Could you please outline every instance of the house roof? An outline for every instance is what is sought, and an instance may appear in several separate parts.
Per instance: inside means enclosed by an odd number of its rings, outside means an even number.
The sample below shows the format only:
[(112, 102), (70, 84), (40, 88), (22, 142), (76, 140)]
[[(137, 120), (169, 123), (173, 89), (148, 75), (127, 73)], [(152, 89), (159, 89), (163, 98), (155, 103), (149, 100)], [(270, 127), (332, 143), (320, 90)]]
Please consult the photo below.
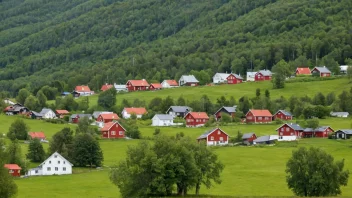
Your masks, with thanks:
[(243, 133), (242, 139), (247, 139), (251, 137), (252, 137), (253, 134), (256, 134), (254, 133), (245, 133), (244, 135)]
[(92, 115), (95, 119), (98, 118), (99, 115), (102, 114), (113, 114), (113, 112), (101, 111), (94, 111)]
[(278, 136), (276, 135), (265, 135), (267, 136), (262, 136), (257, 138), (257, 139), (254, 140), (254, 142), (265, 142), (275, 140), (279, 139), (278, 138)]
[(350, 114), (347, 112), (331, 112), (330, 115), (333, 116), (344, 116), (344, 115), (348, 116)]
[(69, 114), (69, 111), (65, 110), (56, 110), (56, 113), (59, 114)]
[(319, 132), (324, 131), (329, 128), (332, 128), (329, 126), (320, 126), (314, 130), (317, 132)]
[(11, 170), (20, 170), (23, 169), (16, 164), (4, 164), (4, 167)]
[(46, 137), (44, 133), (45, 132), (29, 132), (28, 135), (29, 133), (29, 137), (30, 135), (32, 139), (36, 138), (41, 139), (45, 139)]
[(54, 152), (51, 156), (48, 157), (45, 161), (41, 163), (38, 167), (41, 167), (44, 163), (45, 165), (45, 162), (52, 158), (54, 155), (57, 155), (62, 158), (62, 159), (67, 161), (72, 167), (74, 165), (71, 163), (65, 158), (60, 154), (58, 152)]
[(229, 74), (228, 78), (231, 74), (232, 75), (237, 79), (242, 79), (243, 81), (243, 78), (239, 75), (233, 73)]
[(327, 68), (324, 66), (322, 67), (316, 67), (311, 70), (313, 71), (315, 69), (319, 71), (321, 73), (331, 73), (331, 71)]
[(312, 128), (306, 128), (305, 127), (304, 132), (314, 132), (314, 129)]
[(199, 82), (195, 77), (194, 75), (182, 75), (181, 78), (182, 78), (184, 82), (191, 82), (198, 83)]
[(115, 113), (102, 113), (98, 116), (100, 116), (104, 119), (119, 119), (119, 116)]
[(275, 115), (280, 112), (281, 112), (286, 116), (293, 116), (291, 113), (285, 110), (277, 110), (279, 111), (274, 114)]
[(238, 106), (228, 107), (222, 106), (224, 107), (222, 107), (217, 111), (214, 113), (216, 114), (223, 109), (227, 111), (229, 113), (235, 113), (236, 111), (236, 107)]
[(42, 117), (43, 115), (37, 112), (33, 111), (30, 112), (33, 114), (37, 117)]
[(109, 84), (105, 84), (103, 85), (102, 86), (100, 90), (102, 91), (105, 91), (113, 87), (113, 85)]
[(93, 115), (89, 114), (73, 114), (72, 113), (71, 118), (76, 118), (78, 115), (80, 118), (85, 117), (90, 117)]
[(195, 119), (209, 119), (208, 115), (204, 112), (189, 112), (185, 117), (189, 114)]
[(221, 129), (219, 128), (213, 128), (215, 129), (210, 129), (212, 130), (207, 131), (197, 138), (198, 139), (203, 139), (208, 137), (208, 135), (209, 135), (218, 129), (222, 132), (226, 134), (228, 137), (229, 135)]
[(186, 106), (170, 106), (170, 108), (166, 111), (169, 112), (171, 110), (173, 110), (173, 112), (183, 113), (187, 111), (190, 111), (191, 109), (190, 107)]
[(342, 132), (346, 134), (351, 134), (352, 136), (352, 129), (341, 129), (337, 131), (336, 130), (336, 134), (338, 132)]
[(162, 88), (162, 85), (159, 83), (151, 83), (150, 85), (154, 87), (156, 89)]
[(305, 129), (303, 128), (299, 125), (295, 123), (286, 123), (280, 126), (280, 127), (275, 130), (277, 131), (278, 130), (285, 125), (289, 126), (291, 128), (296, 131), (302, 131)]
[(230, 74), (226, 73), (217, 73), (212, 77), (215, 78), (213, 77), (218, 76), (223, 80), (224, 80), (231, 74), (229, 73)]
[(250, 109), (248, 113), (247, 111), (247, 115), (249, 112), (253, 112), (251, 113), (255, 116), (259, 116), (268, 117), (270, 116), (271, 117), (272, 115), (269, 110), (260, 110)]
[(170, 85), (171, 86), (178, 86), (178, 84), (176, 80), (163, 80), (167, 82), (166, 83)]
[(173, 116), (168, 114), (155, 114), (154, 118), (155, 117), (157, 117), (161, 120), (173, 120)]
[(82, 86), (77, 86), (75, 87), (75, 91), (80, 92), (90, 92), (91, 91), (89, 87), (85, 85), (80, 85)]
[(126, 83), (130, 82), (132, 86), (149, 86), (149, 83), (144, 79), (140, 80), (130, 80)]
[(299, 74), (303, 74), (310, 75), (311, 73), (310, 69), (308, 68), (310, 67), (306, 67), (302, 68), (304, 67), (299, 67), (296, 69), (296, 73), (298, 71)]
[(113, 125), (114, 126), (116, 124), (120, 126), (126, 131), (126, 130), (119, 122), (115, 121), (113, 122), (109, 122), (104, 124), (104, 127), (99, 130), (102, 131), (109, 131)]
[(259, 73), (260, 73), (264, 76), (272, 76), (272, 72), (269, 70), (260, 70)]
[(129, 108), (124, 108), (125, 111), (129, 114), (133, 114), (133, 113), (137, 115), (142, 115), (148, 112), (147, 111), (144, 107), (135, 108), (133, 107)]
[(127, 89), (127, 88), (125, 84), (114, 84), (115, 89)]

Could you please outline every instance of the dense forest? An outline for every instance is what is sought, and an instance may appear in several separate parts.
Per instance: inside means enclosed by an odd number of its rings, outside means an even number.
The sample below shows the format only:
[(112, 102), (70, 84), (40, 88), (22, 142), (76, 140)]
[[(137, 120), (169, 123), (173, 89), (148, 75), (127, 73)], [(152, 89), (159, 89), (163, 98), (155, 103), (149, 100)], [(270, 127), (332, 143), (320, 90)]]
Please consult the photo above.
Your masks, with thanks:
[(350, 64), (352, 56), (351, 0), (204, 0), (200, 1), (178, 0), (79, 0), (0, 0), (0, 91), (8, 91), (10, 95), (15, 95), (21, 87), (36, 93), (42, 86), (57, 82), (65, 82), (67, 91), (71, 91), (75, 85), (87, 84), (94, 90), (98, 90), (103, 83), (125, 83), (127, 79), (145, 79), (156, 82), (165, 79), (177, 79), (183, 74), (203, 71), (211, 77), (214, 72), (232, 72), (244, 75), (248, 70), (269, 69), (281, 60), (288, 62), (292, 70), (299, 65), (311, 66), (324, 65), (336, 73), (338, 65)]

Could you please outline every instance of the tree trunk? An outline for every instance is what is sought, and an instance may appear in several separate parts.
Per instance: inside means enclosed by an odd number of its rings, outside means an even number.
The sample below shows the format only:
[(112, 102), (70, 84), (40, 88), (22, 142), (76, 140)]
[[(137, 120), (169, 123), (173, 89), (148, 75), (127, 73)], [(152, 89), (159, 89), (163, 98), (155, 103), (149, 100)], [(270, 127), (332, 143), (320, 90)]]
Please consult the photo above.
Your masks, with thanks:
[(177, 184), (177, 195), (181, 196), (183, 192), (183, 188), (182, 190), (181, 185)]
[(196, 190), (195, 194), (198, 196), (199, 195), (200, 187), (200, 183), (197, 183), (196, 186)]
[(183, 195), (186, 196), (187, 195), (187, 191), (188, 191), (186, 187), (185, 186)]

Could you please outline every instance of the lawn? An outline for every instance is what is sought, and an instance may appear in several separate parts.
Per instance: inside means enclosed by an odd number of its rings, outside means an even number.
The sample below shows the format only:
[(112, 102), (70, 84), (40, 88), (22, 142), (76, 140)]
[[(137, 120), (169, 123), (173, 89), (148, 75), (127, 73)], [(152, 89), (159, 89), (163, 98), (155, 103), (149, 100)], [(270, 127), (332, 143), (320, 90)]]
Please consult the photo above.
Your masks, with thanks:
[[(220, 160), (225, 164), (225, 168), (222, 174), (222, 185), (216, 185), (210, 189), (201, 188), (201, 194), (205, 194), (221, 196), (293, 196), (292, 192), (287, 187), (285, 181), (285, 165), (287, 160), (290, 156), (292, 151), (298, 145), (284, 143), (274, 146), (252, 147), (238, 146), (240, 147), (228, 147), (212, 148), (218, 155)], [(108, 176), (109, 167), (117, 163), (126, 156), (126, 149), (131, 146), (136, 144), (142, 140), (100, 140), (100, 144), (104, 154), (104, 167), (101, 171), (78, 168), (74, 168), (75, 175), (62, 176), (30, 177), (32, 178), (15, 179), (19, 189), (19, 198), (36, 197), (40, 198), (48, 197), (59, 198), (82, 197), (88, 198), (93, 197), (120, 197), (118, 189), (110, 183)], [(348, 141), (323, 139), (303, 139), (299, 141), (298, 146), (314, 146), (322, 148), (335, 156), (335, 159), (345, 159), (345, 167), (352, 171), (352, 156), (350, 153), (352, 142)], [(219, 126), (231, 136), (235, 136), (239, 130), (243, 133), (250, 132), (254, 132), (260, 135), (271, 134), (275, 134), (275, 129), (281, 126), (275, 124), (261, 125), (257, 124), (249, 125), (240, 124), (229, 126)], [(52, 124), (37, 120), (24, 120), (32, 128), (37, 130), (39, 128), (48, 133), (49, 141), (51, 136), (62, 128), (66, 126), (74, 127), (74, 125), (68, 125)], [(196, 138), (210, 128), (179, 128), (161, 127), (161, 133), (169, 135), (174, 135), (179, 132), (183, 132), (185, 135), (195, 139)], [(351, 128), (351, 119), (341, 118), (329, 118), (320, 121), (321, 125), (329, 125), (336, 130), (342, 128)], [(1, 125), (0, 130), (6, 131), (16, 117), (12, 116), (0, 116)], [(139, 128), (143, 137), (152, 137), (155, 127), (141, 125)], [(352, 196), (352, 183), (350, 182), (348, 186), (343, 188), (343, 196)], [(27, 145), (22, 144), (25, 154)], [(192, 189), (189, 193), (195, 193)], [(32, 164), (31, 167), (35, 166), (37, 164)]]
[[(299, 96), (314, 96), (319, 91), (320, 91), (326, 94), (330, 92), (334, 92), (337, 94), (344, 90), (349, 90), (351, 86), (347, 78), (322, 81), (302, 82), (286, 83), (284, 89), (272, 89), (272, 84), (270, 81), (260, 82), (248, 82), (240, 84), (230, 85), (205, 86), (193, 87), (184, 87), (169, 89), (165, 89), (157, 91), (143, 91), (128, 93), (117, 94), (117, 105), (121, 104), (122, 100), (125, 99), (132, 102), (136, 99), (141, 99), (147, 102), (156, 97), (167, 98), (165, 97), (170, 96), (176, 100), (181, 95), (187, 100), (201, 99), (199, 98), (205, 94), (214, 102), (218, 98), (223, 95), (229, 99), (232, 95), (237, 100), (243, 96), (247, 96), (251, 97), (255, 96), (256, 89), (260, 88), (263, 95), (266, 89), (270, 90), (271, 98), (278, 98), (281, 96), (288, 98), (292, 95)], [(98, 95), (89, 96), (89, 105), (97, 105)]]

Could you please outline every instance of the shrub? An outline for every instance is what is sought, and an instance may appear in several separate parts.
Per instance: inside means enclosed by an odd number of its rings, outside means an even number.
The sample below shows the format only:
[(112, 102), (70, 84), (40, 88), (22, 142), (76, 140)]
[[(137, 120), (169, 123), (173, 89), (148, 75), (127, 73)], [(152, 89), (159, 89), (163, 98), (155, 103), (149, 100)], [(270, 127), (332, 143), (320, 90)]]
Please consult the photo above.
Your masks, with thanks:
[(283, 124), (284, 122), (280, 119), (276, 118), (278, 119), (275, 119), (274, 123), (277, 124)]

